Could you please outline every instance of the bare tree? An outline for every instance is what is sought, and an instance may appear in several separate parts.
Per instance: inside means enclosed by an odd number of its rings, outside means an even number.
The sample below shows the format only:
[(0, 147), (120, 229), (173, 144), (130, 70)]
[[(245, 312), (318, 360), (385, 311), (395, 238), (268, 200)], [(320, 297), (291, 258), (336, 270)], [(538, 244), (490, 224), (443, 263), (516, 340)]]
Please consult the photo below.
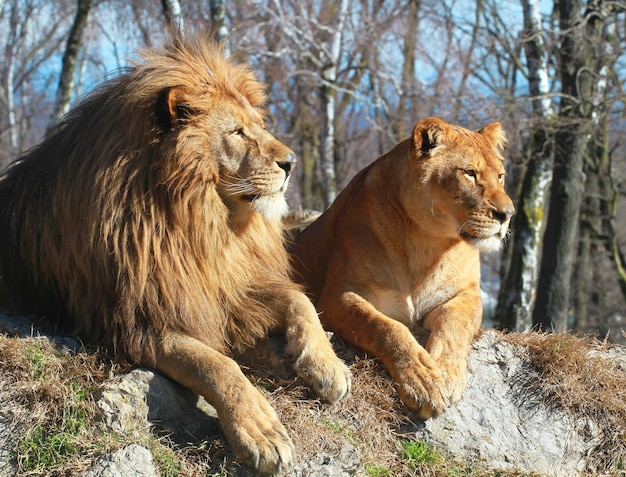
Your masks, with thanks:
[(226, 9), (225, 0), (210, 0), (211, 20), (214, 26), (216, 39), (219, 41), (224, 41), (228, 34), (228, 29), (226, 23)]
[(182, 9), (179, 0), (162, 0), (163, 11), (165, 15), (167, 23), (173, 28), (177, 30), (182, 30), (183, 26), (184, 26), (183, 19)]
[(519, 331), (532, 327), (532, 314), (536, 292), (546, 197), (551, 179), (553, 162), (552, 147), (552, 140), (549, 136), (550, 126), (554, 112), (549, 94), (549, 56), (547, 51), (538, 0), (522, 0), (524, 16), (524, 47), (526, 59), (529, 92), (532, 104), (532, 115), (530, 139), (527, 150), (527, 163), (522, 181), (522, 186), (511, 228), (515, 231), (509, 245), (512, 249), (509, 266), (500, 291), (496, 313), (496, 320), (503, 328)]
[(544, 329), (562, 332), (568, 328), (568, 318), (570, 310), (570, 295), (573, 266), (576, 255), (577, 234), (583, 194), (584, 175), (583, 168), (585, 153), (592, 129), (590, 119), (594, 109), (590, 99), (593, 94), (594, 76), (592, 43), (602, 22), (593, 12), (595, 2), (591, 1), (588, 6), (590, 10), (587, 15), (583, 15), (583, 0), (559, 0), (558, 7), (561, 39), (559, 70), (561, 82), (561, 101), (555, 138), (555, 159), (550, 197), (549, 213), (546, 227), (533, 321), (535, 325)]
[[(605, 309), (604, 294), (595, 284), (607, 282), (607, 269), (616, 272), (615, 275), (623, 296), (626, 300), (626, 277), (624, 257), (619, 244), (616, 223), (618, 198), (619, 194), (613, 175), (613, 160), (610, 142), (610, 111), (614, 110), (615, 101), (620, 101), (623, 94), (614, 95), (613, 90), (621, 91), (620, 84), (614, 84), (617, 77), (616, 65), (621, 53), (617, 39), (617, 14), (624, 11), (624, 7), (617, 4), (602, 2), (588, 10), (589, 22), (597, 25), (596, 37), (588, 38), (594, 45), (594, 74), (593, 90), (590, 101), (594, 108), (590, 118), (594, 133), (590, 137), (584, 169), (587, 178), (585, 199), (582, 205), (580, 224), (578, 255), (574, 280), (574, 323), (577, 328), (586, 329), (590, 327), (607, 330), (606, 320), (597, 316), (593, 319), (593, 309), (600, 310)], [(607, 257), (610, 264), (607, 268)]]
[(52, 58), (59, 50), (66, 37), (63, 33), (69, 13), (68, 2), (60, 2), (54, 5), (42, 0), (6, 0), (0, 13), (0, 29), (6, 32), (6, 36), (0, 38), (4, 43), (0, 48), (0, 139), (4, 146), (0, 148), (0, 166), (13, 158), (39, 140), (45, 131), (45, 124), (42, 128), (40, 120), (33, 126), (33, 117), (48, 117), (51, 103), (47, 93), (49, 89), (54, 89), (53, 82), (57, 75), (50, 75), (49, 71), (54, 69)]
[(93, 0), (78, 0), (76, 12), (72, 26), (68, 36), (62, 62), (62, 67), (57, 92), (56, 99), (50, 123), (50, 127), (57, 123), (62, 116), (69, 111), (72, 94), (74, 90), (76, 72), (78, 59), (83, 43), (84, 32), (87, 25), (88, 17), (93, 4)]
[(327, 45), (323, 50), (324, 56), (322, 63), (320, 95), (321, 108), (323, 121), (323, 126), (320, 144), (320, 155), (323, 183), (323, 193), (324, 207), (328, 207), (335, 199), (337, 194), (337, 182), (336, 178), (334, 145), (335, 137), (336, 102), (336, 93), (334, 89), (337, 78), (337, 72), (341, 56), (341, 44), (343, 31), (350, 4), (349, 0), (340, 0), (331, 25), (331, 35)]

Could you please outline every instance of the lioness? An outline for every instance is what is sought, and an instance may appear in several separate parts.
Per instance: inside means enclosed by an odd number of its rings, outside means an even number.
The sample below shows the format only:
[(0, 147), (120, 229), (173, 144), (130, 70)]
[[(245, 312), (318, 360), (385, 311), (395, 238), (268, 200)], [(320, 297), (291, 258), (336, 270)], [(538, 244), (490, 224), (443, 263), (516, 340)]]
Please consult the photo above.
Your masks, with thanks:
[[(427, 118), (417, 123), (412, 135), (357, 174), (328, 210), (299, 235), (292, 249), (294, 268), (314, 298), (322, 323), (349, 342), (380, 358), (395, 380), (399, 394), (404, 403), (425, 418), (442, 412), (447, 405), (459, 400), (466, 386), (466, 360), (470, 344), (481, 323), (482, 309), (479, 286), (480, 271), (479, 252), (498, 250), (515, 209), (504, 189), (505, 173), (501, 151), (506, 139), (499, 123), (491, 123), (475, 133), (435, 118)], [(410, 329), (419, 325), (431, 331), (425, 350), (415, 339)]]
[(26, 309), (58, 318), (73, 328), (83, 340), (101, 344), (125, 360), (154, 368), (204, 396), (217, 410), (223, 429), (233, 449), (242, 460), (262, 472), (274, 472), (292, 461), (294, 446), (271, 406), (228, 354), (276, 330), (285, 333), (295, 369), (323, 399), (333, 402), (349, 394), (351, 378), (348, 369), (335, 355), (310, 301), (289, 276), (289, 259), (284, 246), (281, 216), (287, 208), (284, 193), (295, 162), (295, 154), (265, 129), (265, 89), (248, 68), (225, 58), (220, 47), (205, 34), (172, 38), (164, 47), (143, 51), (141, 62), (102, 86), (69, 113), (41, 144), (22, 156), (0, 178), (0, 307), (20, 312)]

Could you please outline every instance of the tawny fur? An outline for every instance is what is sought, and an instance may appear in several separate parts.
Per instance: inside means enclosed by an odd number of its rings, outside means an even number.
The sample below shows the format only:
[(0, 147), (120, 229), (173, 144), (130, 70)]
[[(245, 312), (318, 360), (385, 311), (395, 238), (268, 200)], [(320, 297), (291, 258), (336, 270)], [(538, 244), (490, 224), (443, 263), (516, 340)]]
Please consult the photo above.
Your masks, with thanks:
[[(442, 412), (449, 403), (459, 400), (466, 384), (465, 369), (470, 343), (481, 322), (482, 312), (479, 284), (480, 273), (479, 250), (496, 250), (505, 236), (514, 207), (504, 188), (504, 171), (501, 152), (506, 137), (496, 122), (477, 132), (450, 125), (437, 118), (427, 118), (416, 124), (413, 134), (356, 175), (328, 210), (298, 236), (292, 250), (294, 267), (314, 299), (323, 325), (349, 342), (379, 357), (390, 371), (402, 400), (425, 418)], [(424, 349), (410, 331), (422, 326), (431, 332)]]
[(106, 84), (77, 106), (41, 144), (24, 155), (0, 177), (0, 306), (10, 310), (35, 312), (54, 316), (73, 328), (83, 340), (104, 345), (123, 359), (155, 367), (207, 397), (217, 409), (232, 447), (246, 462), (263, 471), (273, 471), (291, 461), (292, 444), (270, 407), (225, 354), (234, 347), (247, 346), (276, 328), (286, 332), (297, 373), (305, 377), (321, 396), (331, 401), (345, 397), (351, 384), (348, 369), (336, 358), (317, 319), (314, 308), (290, 278), (288, 258), (283, 245), (280, 216), (286, 205), (283, 194), (294, 159), (293, 153), (263, 129), (265, 90), (248, 68), (225, 59), (219, 46), (202, 34), (173, 39), (162, 48), (141, 52), (141, 61)]

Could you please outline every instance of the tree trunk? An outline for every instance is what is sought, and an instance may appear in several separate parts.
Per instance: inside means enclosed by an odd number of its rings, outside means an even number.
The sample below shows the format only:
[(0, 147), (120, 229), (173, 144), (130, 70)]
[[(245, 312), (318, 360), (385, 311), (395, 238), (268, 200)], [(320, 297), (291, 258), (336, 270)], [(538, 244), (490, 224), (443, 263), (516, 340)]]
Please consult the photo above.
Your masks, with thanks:
[(62, 63), (62, 68), (56, 98), (55, 104), (49, 128), (53, 127), (70, 108), (71, 98), (74, 88), (78, 57), (82, 47), (84, 34), (87, 24), (89, 13), (93, 4), (93, 0), (78, 0), (76, 14), (67, 41)]
[(181, 5), (178, 0), (162, 0), (162, 5), (164, 14), (167, 22), (170, 27), (175, 30), (180, 31), (182, 30), (184, 25)]
[(567, 330), (573, 265), (576, 254), (576, 242), (579, 218), (583, 195), (584, 176), (583, 171), (584, 156), (590, 132), (590, 105), (581, 100), (590, 97), (592, 77), (586, 70), (590, 61), (590, 39), (582, 17), (582, 0), (558, 0), (559, 28), (562, 36), (560, 70), (563, 94), (559, 114), (559, 122), (555, 139), (555, 161), (551, 191), (549, 214), (546, 227), (536, 303), (533, 315), (533, 323), (542, 329), (562, 332)]
[(463, 70), (459, 85), (454, 102), (454, 108), (452, 117), (455, 122), (460, 120), (462, 106), (466, 88), (467, 80), (473, 67), (472, 61), (474, 50), (476, 46), (478, 37), (478, 33), (480, 29), (480, 20), (483, 8), (483, 0), (475, 0), (475, 13), (470, 44), (468, 49), (463, 58)]
[(410, 133), (407, 129), (406, 118), (409, 117), (412, 123), (416, 122), (419, 118), (411, 117), (413, 112), (413, 108), (417, 93), (415, 64), (416, 66), (416, 52), (421, 4), (421, 0), (409, 0), (408, 5), (408, 10), (406, 29), (404, 36), (403, 53), (403, 61), (401, 81), (401, 93), (398, 107), (399, 113), (392, 126), (397, 142), (407, 137)]
[(338, 187), (336, 177), (334, 154), (335, 131), (336, 93), (334, 88), (337, 78), (337, 69), (340, 59), (342, 34), (350, 3), (349, 0), (341, 0), (332, 29), (332, 35), (328, 47), (328, 58), (326, 58), (326, 66), (321, 74), (322, 84), (320, 89), (321, 107), (323, 118), (320, 151), (324, 208), (330, 206), (337, 196)]
[(553, 156), (552, 139), (549, 134), (553, 113), (551, 100), (546, 96), (549, 92), (548, 69), (548, 57), (544, 41), (538, 0), (522, 0), (524, 15), (524, 44), (529, 80), (529, 92), (532, 100), (533, 116), (531, 137), (529, 147), (528, 162), (522, 181), (522, 186), (517, 206), (517, 212), (513, 219), (511, 228), (514, 232), (509, 245), (512, 249), (509, 266), (499, 294), (495, 320), (501, 327), (516, 331), (522, 331), (532, 326), (532, 315), (536, 293), (539, 264), (541, 238), (543, 230), (546, 197), (552, 176)]
[(228, 34), (228, 29), (226, 23), (226, 13), (225, 0), (210, 0), (211, 21), (215, 30), (215, 38), (219, 41), (223, 41), (227, 38)]

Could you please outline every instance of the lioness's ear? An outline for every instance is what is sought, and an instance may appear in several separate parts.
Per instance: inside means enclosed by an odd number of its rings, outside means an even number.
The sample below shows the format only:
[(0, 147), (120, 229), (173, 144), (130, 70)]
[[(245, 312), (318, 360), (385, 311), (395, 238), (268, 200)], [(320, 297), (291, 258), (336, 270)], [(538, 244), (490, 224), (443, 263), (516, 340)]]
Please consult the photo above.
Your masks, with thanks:
[(156, 101), (155, 113), (157, 121), (162, 130), (168, 130), (172, 129), (182, 121), (188, 119), (194, 114), (194, 110), (191, 104), (191, 96), (188, 90), (183, 87), (174, 87), (163, 90)]
[(421, 120), (415, 126), (413, 133), (413, 143), (415, 150), (424, 155), (428, 155), (432, 153), (433, 149), (443, 144), (445, 137), (445, 132), (447, 128), (447, 124), (443, 121), (441, 119), (432, 117)]
[(503, 149), (507, 142), (506, 135), (499, 122), (493, 122), (485, 126), (477, 131), (484, 136), (497, 147), (501, 150)]

